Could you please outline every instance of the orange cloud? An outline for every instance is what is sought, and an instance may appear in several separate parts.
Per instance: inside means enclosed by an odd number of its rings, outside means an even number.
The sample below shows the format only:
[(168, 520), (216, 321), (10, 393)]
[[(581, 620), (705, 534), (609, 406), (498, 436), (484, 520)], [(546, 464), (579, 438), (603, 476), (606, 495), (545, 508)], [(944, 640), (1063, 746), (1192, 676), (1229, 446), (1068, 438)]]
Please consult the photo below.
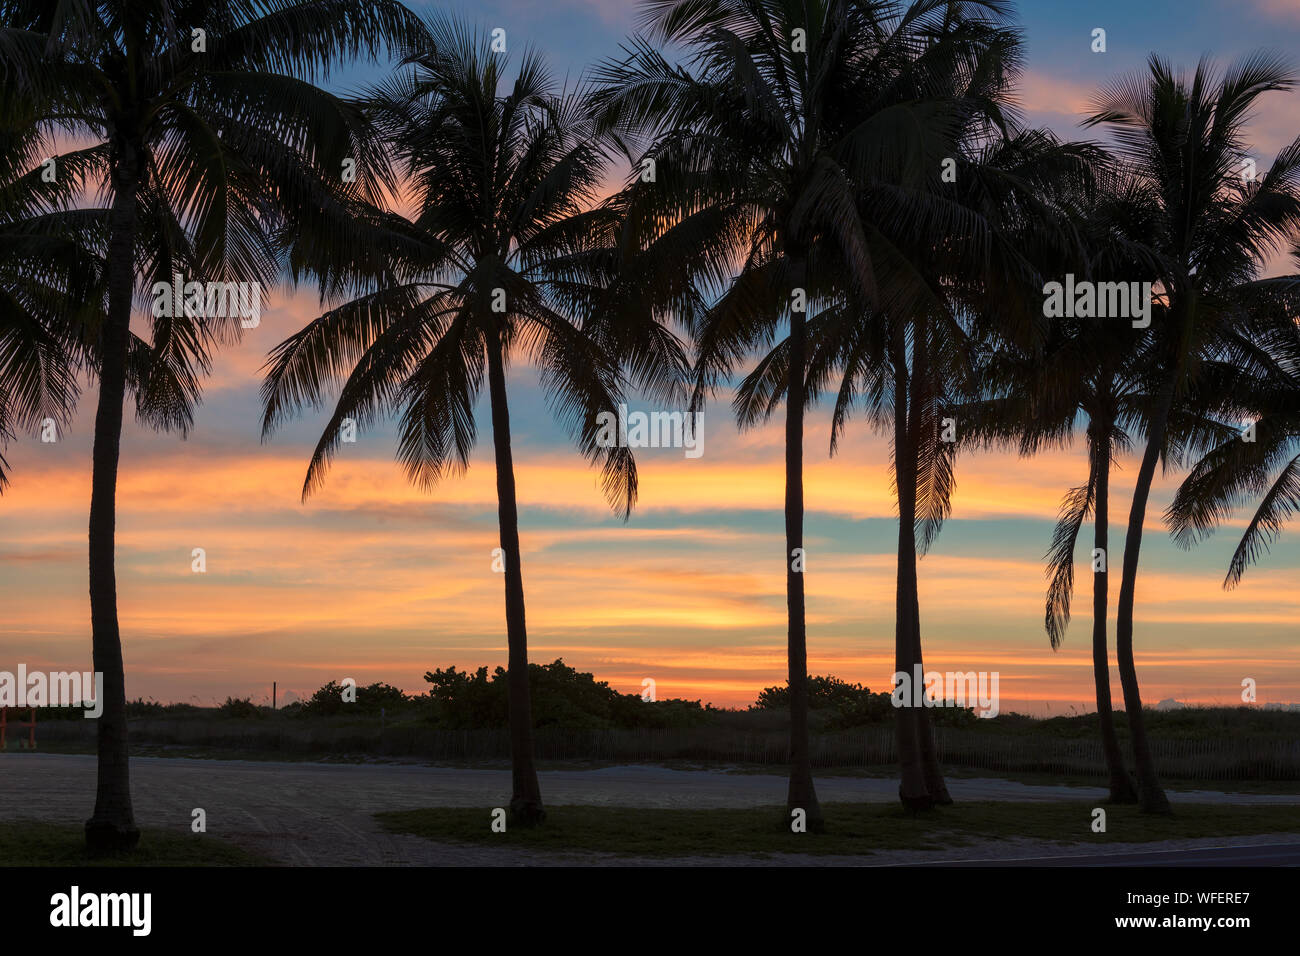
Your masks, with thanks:
[(1025, 70), (1018, 92), (1018, 105), (1027, 112), (1057, 114), (1079, 119), (1089, 111), (1092, 98), (1095, 94), (1097, 83), (1080, 83), (1058, 76), (1035, 70)]

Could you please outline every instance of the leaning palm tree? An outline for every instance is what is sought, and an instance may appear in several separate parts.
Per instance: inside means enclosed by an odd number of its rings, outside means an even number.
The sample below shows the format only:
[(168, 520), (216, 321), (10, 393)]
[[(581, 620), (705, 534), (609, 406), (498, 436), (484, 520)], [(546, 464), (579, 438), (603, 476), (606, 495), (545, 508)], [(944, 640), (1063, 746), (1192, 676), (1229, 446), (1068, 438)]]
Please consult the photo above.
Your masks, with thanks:
[(1143, 812), (1170, 813), (1170, 804), (1159, 782), (1146, 731), (1133, 653), (1135, 588), (1147, 504), (1157, 465), (1170, 446), (1171, 424), (1179, 407), (1191, 401), (1210, 359), (1240, 365), (1254, 363), (1262, 344), (1294, 321), (1295, 277), (1260, 279), (1267, 257), (1286, 249), (1300, 227), (1300, 139), (1282, 151), (1263, 175), (1253, 180), (1243, 172), (1243, 158), (1249, 154), (1243, 130), (1259, 97), (1266, 92), (1293, 88), (1293, 70), (1276, 57), (1257, 53), (1232, 64), (1221, 75), (1204, 59), (1188, 77), (1157, 56), (1150, 57), (1147, 74), (1113, 81), (1101, 90), (1087, 124), (1111, 129), (1119, 156), (1143, 197), (1152, 247), (1162, 265), (1149, 279), (1158, 284), (1159, 301), (1152, 306), (1151, 339), (1152, 404), (1127, 527), (1117, 614), (1117, 655)]
[(400, 414), (397, 455), (411, 481), (424, 489), (467, 468), (477, 435), (474, 407), (486, 377), (496, 470), (500, 545), (504, 570), (512, 779), (511, 820), (530, 826), (543, 821), (544, 809), (534, 761), (523, 578), (506, 372), (513, 358), (535, 367), (553, 408), (585, 457), (600, 465), (602, 487), (613, 507), (626, 518), (637, 496), (636, 467), (630, 450), (601, 436), (600, 413), (614, 411), (630, 383), (672, 394), (686, 362), (678, 342), (618, 290), (620, 259), (619, 214), (613, 205), (596, 202), (607, 164), (600, 137), (593, 135), (581, 93), (556, 88), (539, 56), (527, 51), (508, 85), (509, 58), (491, 50), (490, 41), (451, 19), (428, 21), (428, 44), (409, 52), (398, 75), (368, 96), (367, 105), (386, 136), (416, 211), (414, 220), (361, 203), (337, 207), (337, 241), (322, 243), (309, 233), (289, 236), (293, 267), (322, 280), (322, 295), (344, 299), (272, 351), (263, 390), (265, 435), (298, 407), (323, 403), (327, 389), (340, 382), (337, 402), (311, 457), (303, 490), (304, 499), (321, 484), (345, 427), (364, 427), (383, 414)]
[[(1124, 764), (1113, 715), (1108, 648), (1109, 515), (1110, 475), (1116, 457), (1131, 448), (1133, 431), (1141, 425), (1150, 400), (1144, 377), (1143, 333), (1127, 323), (1095, 318), (1055, 318), (1039, 351), (1002, 348), (986, 353), (976, 376), (983, 396), (962, 406), (958, 414), (969, 422), (962, 437), (967, 442), (1015, 446), (1024, 457), (1050, 447), (1068, 447), (1079, 430), (1081, 417), (1088, 462), (1086, 481), (1065, 493), (1047, 557), (1048, 586), (1044, 626), (1054, 651), (1062, 645), (1071, 616), (1076, 546), (1084, 521), (1093, 517), (1092, 591), (1093, 605), (1092, 653), (1097, 713), (1112, 802), (1136, 803), (1137, 790)], [(1099, 151), (1090, 167), (1101, 172), (1078, 182), (1058, 181), (1061, 219), (1078, 237), (1078, 246), (1062, 261), (1042, 266), (1049, 275), (1072, 272), (1087, 282), (1094, 277), (1141, 276), (1155, 261), (1139, 235), (1132, 235), (1136, 197), (1127, 190), (1107, 156)]]
[(1141, 374), (1140, 332), (1102, 320), (1082, 319), (1058, 323), (1041, 354), (1012, 354), (1004, 350), (991, 356), (981, 370), (986, 389), (1002, 394), (967, 405), (961, 413), (972, 422), (967, 438), (1017, 446), (1021, 455), (1029, 456), (1049, 447), (1068, 446), (1076, 434), (1082, 417), (1087, 460), (1086, 481), (1065, 493), (1047, 557), (1048, 588), (1044, 625), (1053, 651), (1063, 644), (1070, 619), (1075, 577), (1075, 551), (1084, 522), (1093, 518), (1092, 587), (1092, 656), (1097, 713), (1112, 803), (1136, 803), (1137, 790), (1125, 766), (1113, 715), (1108, 648), (1108, 588), (1110, 475), (1116, 458), (1131, 447), (1133, 426), (1140, 425), (1148, 397)]
[[(311, 84), (339, 57), (417, 35), (418, 21), (392, 0), (360, 5), (347, 0), (180, 3), (173, 0), (106, 0), (95, 5), (8, 0), (0, 6), (0, 125), (21, 128), (26, 121), (92, 144), (80, 152), (101, 182), (108, 209), (103, 250), (105, 297), (103, 320), (92, 332), (97, 357), (98, 403), (95, 421), (89, 533), (89, 565), (94, 669), (104, 675), (104, 710), (98, 724), (98, 779), (95, 811), (86, 825), (87, 844), (93, 851), (129, 848), (139, 842), (130, 797), (123, 658), (116, 603), (115, 554), (116, 488), (124, 403), (136, 359), (129, 319), (136, 294), (181, 272), (189, 282), (248, 282), (258, 288), (275, 278), (276, 262), (269, 232), (277, 222), (310, 199), (321, 176), (335, 177), (346, 159), (356, 162), (356, 190), (374, 186), (371, 170), (381, 166), (357, 110)], [(149, 361), (169, 374), (152, 375), (137, 396), (137, 413), (147, 424), (185, 430), (214, 346), (238, 333), (237, 316), (201, 316), (188, 298), (150, 317)]]
[[(1087, 481), (1066, 492), (1047, 556), (1050, 582), (1046, 602), (1045, 625), (1053, 650), (1062, 646), (1070, 618), (1074, 579), (1074, 554), (1081, 527), (1090, 516), (1093, 520), (1092, 583), (1092, 650), (1094, 689), (1103, 753), (1107, 767), (1110, 802), (1136, 803), (1137, 789), (1124, 764), (1113, 715), (1108, 642), (1110, 476), (1116, 457), (1132, 448), (1132, 437), (1126, 424), (1140, 421), (1147, 395), (1132, 359), (1141, 352), (1116, 341), (1117, 349), (1102, 348), (1099, 355), (1071, 355), (1063, 367), (1053, 369), (1079, 389), (1068, 422), (1073, 426), (1076, 413), (1086, 418), (1085, 443), (1087, 454)], [(1100, 329), (1091, 321), (1078, 334), (1096, 337), (1077, 344), (1089, 347), (1096, 343), (1109, 344), (1122, 336), (1106, 335), (1118, 331), (1113, 325)]]

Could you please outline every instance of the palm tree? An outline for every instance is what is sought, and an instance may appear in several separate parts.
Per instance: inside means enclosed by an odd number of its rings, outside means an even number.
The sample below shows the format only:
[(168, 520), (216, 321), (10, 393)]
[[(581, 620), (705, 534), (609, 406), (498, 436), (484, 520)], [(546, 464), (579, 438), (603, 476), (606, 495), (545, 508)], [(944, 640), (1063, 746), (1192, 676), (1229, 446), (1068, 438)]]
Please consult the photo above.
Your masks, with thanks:
[[(1053, 359), (1024, 374), (1023, 381), (1051, 379), (1048, 388), (1031, 389), (1032, 394), (1051, 397), (1035, 404), (1022, 424), (1044, 435), (1070, 439), (1077, 413), (1087, 419), (1085, 434), (1089, 466), (1086, 483), (1067, 491), (1048, 555), (1049, 588), (1044, 619), (1053, 650), (1062, 644), (1069, 621), (1074, 572), (1074, 552), (1081, 526), (1091, 513), (1094, 520), (1093, 581), (1093, 662), (1097, 709), (1112, 803), (1135, 803), (1138, 799), (1137, 785), (1125, 767), (1114, 722), (1110, 689), (1108, 644), (1109, 514), (1110, 471), (1117, 457), (1133, 449), (1133, 434), (1145, 431), (1152, 404), (1150, 340), (1131, 324), (1105, 318), (1058, 320), (1064, 338)], [(1094, 212), (1089, 247), (1096, 251), (1080, 275), (1137, 281), (1159, 266), (1150, 251), (1150, 236), (1124, 235), (1125, 217), (1132, 226), (1134, 208), (1141, 205), (1141, 196), (1120, 186), (1121, 191), (1105, 193)], [(1188, 452), (1222, 436), (1225, 429), (1194, 403), (1182, 403), (1170, 413), (1164, 457), (1167, 466)], [(1059, 403), (1055, 419), (1049, 405)]]
[[(1013, 54), (996, 31), (968, 54), (984, 68), (947, 72), (947, 96), (959, 115), (947, 151), (956, 161), (953, 187), (910, 197), (910, 220), (921, 226), (895, 242), (913, 270), (922, 276), (931, 296), (921, 309), (869, 311), (826, 340), (826, 352), (814, 362), (819, 376), (837, 367), (842, 370), (832, 423), (832, 453), (854, 407), (864, 407), (870, 424), (890, 436), (895, 491), (899, 515), (896, 666), (900, 673), (924, 672), (920, 632), (917, 560), (928, 551), (950, 510), (957, 447), (983, 435), (979, 405), (970, 398), (984, 387), (985, 373), (972, 373), (972, 354), (991, 337), (1031, 350), (1041, 348), (1042, 316), (1035, 313), (1031, 278), (1040, 274), (1032, 258), (1061, 257), (1074, 248), (1071, 233), (1058, 225), (1063, 203), (1052, 196), (1086, 175), (1095, 151), (1075, 144), (1060, 144), (1044, 131), (1019, 129), (999, 117), (996, 105), (1005, 92), (1006, 78), (988, 63)], [(950, 803), (928, 711), (905, 700), (897, 725), (902, 802), (911, 808)], [(945, 417), (959, 434), (945, 436)]]
[[(93, 143), (82, 155), (103, 183), (108, 209), (103, 251), (106, 304), (103, 320), (94, 332), (99, 388), (95, 424), (89, 533), (89, 560), (94, 669), (104, 675), (104, 709), (98, 725), (98, 779), (95, 809), (85, 829), (91, 851), (129, 849), (139, 841), (130, 796), (122, 648), (117, 615), (114, 557), (115, 500), (124, 400), (131, 381), (134, 351), (129, 316), (138, 289), (182, 271), (190, 281), (270, 282), (277, 268), (268, 230), (312, 195), (314, 183), (354, 159), (359, 170), (356, 189), (374, 188), (370, 170), (380, 166), (357, 111), (311, 84), (336, 58), (414, 35), (418, 22), (399, 4), (386, 0), (360, 6), (348, 0), (322, 0), (312, 4), (111, 0), (89, 7), (9, 0), (0, 15), (0, 125), (21, 128), (25, 121)], [(233, 318), (190, 316), (151, 316), (150, 366), (168, 371), (150, 376), (137, 397), (137, 413), (150, 426), (186, 429), (213, 346), (239, 332)]]
[[(630, 157), (644, 169), (653, 161), (656, 179), (632, 185), (630, 222), (646, 255), (661, 262), (666, 297), (697, 338), (695, 405), (732, 376), (741, 360), (757, 348), (771, 349), (737, 391), (734, 406), (742, 427), (764, 419), (785, 404), (787, 650), (791, 716), (789, 810), (804, 810), (810, 829), (822, 826), (809, 759), (803, 540), (802, 446), (805, 414), (831, 376), (829, 367), (814, 371), (810, 359), (827, 349), (819, 340), (868, 308), (908, 311), (935, 298), (898, 244), (958, 226), (952, 209), (922, 202), (968, 111), (951, 104), (951, 78), (966, 69), (972, 88), (997, 83), (1010, 61), (980, 54), (1012, 51), (1014, 40), (996, 27), (1001, 5), (923, 0), (913, 3), (794, 2), (657, 0), (644, 5), (648, 39), (635, 39), (622, 61), (604, 64), (597, 75), (606, 87), (597, 98), (606, 122), (628, 139)], [(904, 802), (928, 802), (920, 752), (919, 715), (909, 709), (900, 740)], [(900, 585), (897, 645), (900, 664), (917, 658), (911, 590)], [(688, 65), (674, 66), (656, 51), (654, 41), (683, 47)], [(943, 792), (936, 759), (930, 781)]]
[(1280, 324), (1292, 321), (1295, 313), (1279, 307), (1279, 301), (1295, 294), (1295, 277), (1260, 279), (1266, 257), (1286, 248), (1300, 226), (1300, 140), (1283, 150), (1263, 177), (1252, 183), (1242, 173), (1242, 158), (1248, 154), (1243, 128), (1257, 99), (1266, 92), (1293, 88), (1294, 74), (1281, 60), (1257, 53), (1232, 64), (1221, 75), (1203, 59), (1190, 77), (1179, 73), (1159, 56), (1150, 57), (1147, 75), (1116, 80), (1100, 90), (1087, 123), (1112, 129), (1118, 154), (1142, 197), (1153, 249), (1161, 259), (1160, 271), (1149, 278), (1158, 283), (1159, 301), (1153, 305), (1151, 328), (1152, 404), (1127, 527), (1117, 617), (1117, 653), (1139, 787), (1139, 804), (1145, 813), (1170, 813), (1169, 801), (1161, 788), (1147, 737), (1133, 653), (1135, 587), (1145, 515), (1156, 466), (1170, 443), (1170, 424), (1180, 404), (1191, 401), (1206, 360), (1217, 359), (1238, 365), (1252, 361), (1261, 340), (1276, 334)]
[(525, 51), (515, 78), (503, 94), (510, 59), (491, 50), (490, 41), (451, 19), (430, 19), (427, 46), (409, 52), (397, 77), (375, 90), (366, 103), (389, 142), (418, 209), (414, 221), (359, 203), (338, 208), (338, 241), (320, 244), (308, 233), (291, 237), (294, 267), (322, 278), (322, 292), (345, 299), (275, 348), (263, 388), (265, 435), (294, 409), (322, 403), (326, 388), (341, 382), (337, 403), (312, 456), (303, 490), (304, 499), (322, 482), (348, 419), (360, 427), (400, 410), (398, 457), (411, 481), (424, 489), (467, 468), (476, 438), (474, 408), (486, 371), (496, 469), (500, 542), (504, 563), (512, 779), (511, 820), (528, 827), (543, 821), (544, 811), (534, 760), (524, 595), (506, 373), (512, 356), (535, 366), (554, 410), (586, 458), (600, 465), (603, 488), (612, 506), (626, 518), (637, 497), (636, 465), (629, 449), (601, 441), (599, 414), (616, 408), (629, 383), (670, 396), (686, 362), (677, 340), (617, 293), (621, 251), (618, 209), (595, 201), (608, 162), (599, 136), (593, 135), (581, 92), (558, 91), (538, 55)]
[[(1045, 624), (1053, 650), (1062, 645), (1070, 617), (1074, 572), (1074, 552), (1081, 526), (1090, 514), (1093, 518), (1092, 593), (1093, 620), (1092, 653), (1095, 696), (1103, 750), (1108, 773), (1110, 802), (1136, 803), (1137, 789), (1125, 767), (1114, 722), (1111, 694), (1108, 643), (1109, 521), (1110, 473), (1116, 457), (1130, 448), (1133, 441), (1124, 423), (1139, 418), (1145, 393), (1133, 372), (1132, 351), (1106, 350), (1073, 380), (1079, 389), (1074, 411), (1086, 417), (1087, 481), (1068, 491), (1064, 498), (1048, 555), (1049, 588), (1046, 603)], [(1090, 328), (1081, 333), (1104, 340), (1105, 333), (1115, 331), (1113, 324), (1105, 329)]]
[[(1137, 789), (1125, 767), (1114, 722), (1109, 671), (1108, 635), (1109, 477), (1116, 457), (1132, 446), (1131, 429), (1141, 425), (1150, 400), (1144, 379), (1143, 334), (1129, 324), (1095, 318), (1056, 318), (1040, 350), (998, 349), (988, 352), (975, 377), (984, 396), (962, 406), (959, 413), (968, 423), (963, 435), (964, 442), (1017, 446), (1022, 456), (1072, 443), (1082, 415), (1088, 464), (1087, 481), (1065, 493), (1047, 557), (1049, 582), (1044, 622), (1052, 649), (1060, 649), (1069, 623), (1074, 583), (1075, 551), (1082, 525), (1091, 515), (1094, 519), (1092, 650), (1096, 704), (1112, 802), (1136, 803)], [(1053, 186), (1059, 199), (1060, 219), (1079, 239), (1063, 260), (1041, 266), (1048, 275), (1076, 272), (1082, 280), (1123, 275), (1141, 277), (1154, 261), (1140, 237), (1129, 235), (1133, 210), (1140, 196), (1127, 191), (1109, 157), (1098, 149), (1083, 180), (1058, 180)]]
[[(907, 227), (891, 236), (893, 249), (922, 292), (912, 307), (849, 312), (849, 324), (825, 337), (824, 352), (814, 358), (814, 374), (820, 378), (838, 367), (840, 382), (832, 420), (831, 451), (833, 455), (854, 406), (864, 405), (870, 424), (890, 437), (895, 497), (900, 516), (897, 575), (896, 670), (905, 674), (924, 673), (917, 563), (929, 550), (951, 509), (957, 448), (982, 433), (970, 399), (985, 389), (985, 373), (973, 365), (973, 356), (991, 340), (1030, 350), (1040, 349), (1044, 331), (1038, 289), (1044, 261), (1058, 261), (1078, 250), (1077, 236), (1059, 221), (1068, 215), (1068, 198), (1086, 186), (1099, 153), (1087, 144), (1060, 143), (1047, 131), (1020, 128), (1008, 103), (1018, 59), (1018, 39), (994, 16), (950, 22), (913, 68), (926, 94), (943, 104), (950, 122), (942, 130), (940, 154), (951, 158), (953, 177), (930, 182), (882, 208), (902, 217)], [(940, 764), (929, 710), (906, 701), (896, 726), (901, 773), (900, 800), (913, 810), (951, 802)], [(878, 199), (869, 185), (861, 197), (864, 218), (880, 218)]]
[[(973, 423), (966, 436), (1004, 445), (1013, 439), (1022, 455), (1029, 456), (1046, 447), (1067, 445), (1073, 440), (1080, 415), (1087, 421), (1084, 433), (1088, 465), (1086, 481), (1065, 494), (1047, 555), (1049, 583), (1046, 601), (1045, 625), (1053, 651), (1062, 645), (1071, 615), (1076, 547), (1083, 522), (1093, 517), (1093, 612), (1092, 651), (1096, 704), (1112, 802), (1136, 803), (1137, 789), (1126, 770), (1114, 722), (1110, 682), (1108, 640), (1109, 478), (1115, 459), (1132, 446), (1130, 428), (1141, 421), (1147, 395), (1141, 376), (1140, 332), (1107, 320), (1082, 319), (1059, 322), (1041, 354), (995, 353), (982, 370), (986, 387), (1002, 395), (965, 406), (962, 415)], [(1096, 274), (1081, 268), (1080, 276)]]

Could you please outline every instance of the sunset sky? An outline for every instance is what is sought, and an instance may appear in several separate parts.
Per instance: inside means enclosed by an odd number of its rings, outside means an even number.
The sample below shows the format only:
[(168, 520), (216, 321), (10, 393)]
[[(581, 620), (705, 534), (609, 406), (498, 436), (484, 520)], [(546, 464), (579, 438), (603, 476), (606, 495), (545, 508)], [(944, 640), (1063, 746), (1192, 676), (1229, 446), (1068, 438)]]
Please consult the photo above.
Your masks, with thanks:
[[(426, 669), (505, 665), (503, 579), (491, 571), (491, 550), (498, 545), (495, 487), (486, 395), (479, 404), (479, 447), (468, 475), (425, 493), (408, 484), (395, 460), (393, 427), (373, 428), (342, 448), (321, 492), (300, 503), (301, 480), (326, 413), (304, 415), (260, 443), (259, 370), (269, 349), (320, 313), (314, 288), (274, 289), (259, 326), (219, 356), (189, 440), (145, 432), (127, 416), (118, 493), (117, 575), (129, 697), (209, 703), (231, 696), (268, 700), (275, 679), (282, 703), (346, 676), (423, 692)], [(701, 458), (664, 448), (639, 452), (641, 500), (627, 524), (610, 513), (591, 471), (551, 419), (530, 369), (516, 363), (509, 382), (531, 660), (562, 659), (628, 693), (654, 677), (659, 697), (688, 697), (736, 707), (785, 678), (782, 422), (739, 435), (723, 395), (705, 411)], [(1043, 629), (1044, 557), (1063, 492), (1086, 479), (1086, 454), (1077, 446), (1027, 461), (1004, 453), (961, 458), (952, 518), (920, 567), (923, 638), (928, 669), (999, 671), (1002, 709), (1055, 714), (1091, 708), (1089, 527), (1081, 538), (1074, 620), (1062, 651), (1052, 652)], [(1254, 678), (1263, 704), (1300, 701), (1300, 527), (1293, 527), (1234, 592), (1220, 587), (1241, 521), (1189, 553), (1172, 545), (1159, 519), (1180, 474), (1159, 480), (1149, 512), (1137, 593), (1137, 659), (1145, 700), (1239, 704), (1242, 678)], [(886, 690), (893, 670), (895, 527), (886, 441), (856, 423), (834, 459), (828, 458), (828, 415), (819, 407), (805, 429), (809, 670)], [(1020, 2), (1028, 62), (1020, 97), (1028, 119), (1076, 139), (1099, 135), (1077, 127), (1078, 114), (1099, 82), (1140, 67), (1152, 49), (1190, 67), (1205, 52), (1222, 62), (1261, 47), (1290, 52), (1300, 66), (1300, 3), (1295, 0), (1102, 0), (1090, 3)], [(25, 436), (8, 449), (13, 484), (0, 499), (0, 670), (91, 668), (86, 543), (94, 391), (90, 391), (69, 433), (52, 445)], [(527, 42), (545, 51), (560, 78), (614, 53), (635, 22), (634, 5), (616, 0), (482, 0), (446, 5), (486, 29), (505, 26), (512, 49)], [(1269, 95), (1251, 128), (1260, 168), (1300, 130), (1300, 93)], [(1112, 480), (1112, 542), (1120, 542), (1137, 461), (1126, 461)], [(353, 86), (384, 75), (376, 68), (347, 70), (336, 82)], [(1107, 53), (1090, 52), (1095, 27), (1107, 30)], [(207, 573), (191, 572), (193, 548), (206, 549)]]

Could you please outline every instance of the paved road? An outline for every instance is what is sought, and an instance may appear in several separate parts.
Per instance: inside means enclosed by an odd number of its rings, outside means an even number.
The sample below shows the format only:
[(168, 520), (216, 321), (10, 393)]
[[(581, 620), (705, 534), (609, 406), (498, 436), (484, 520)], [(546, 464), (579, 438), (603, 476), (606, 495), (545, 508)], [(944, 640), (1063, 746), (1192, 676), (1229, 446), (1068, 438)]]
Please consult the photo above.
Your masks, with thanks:
[[(144, 827), (188, 828), (194, 807), (206, 810), (208, 832), (295, 865), (486, 864), (537, 864), (564, 862), (529, 851), (436, 844), (419, 838), (381, 833), (372, 818), (373, 812), (434, 806), (495, 807), (508, 805), (511, 778), (507, 769), (473, 769), (405, 764), (339, 764), (181, 759), (139, 757), (132, 759), (132, 784), (137, 820)], [(783, 776), (680, 770), (638, 765), (585, 770), (546, 771), (540, 774), (543, 793), (550, 804), (589, 804), (638, 807), (725, 807), (777, 805), (784, 800), (786, 781)], [(0, 819), (34, 818), (80, 825), (89, 814), (95, 779), (95, 759), (87, 755), (0, 753)], [(949, 786), (955, 800), (1040, 801), (1066, 799), (1105, 799), (1104, 789), (1027, 785), (998, 779), (950, 779)], [(816, 785), (823, 802), (894, 802), (897, 785), (893, 779), (824, 777)], [(1186, 801), (1252, 804), (1300, 804), (1300, 795), (1228, 794), (1200, 790), (1179, 794)], [(963, 857), (1043, 855), (1048, 851), (1012, 840), (963, 848)], [(888, 862), (919, 859), (909, 850), (840, 862)], [(839, 858), (811, 857), (806, 862), (837, 862)], [(937, 851), (926, 856), (952, 858), (952, 852)], [(716, 858), (678, 862), (719, 863)]]

